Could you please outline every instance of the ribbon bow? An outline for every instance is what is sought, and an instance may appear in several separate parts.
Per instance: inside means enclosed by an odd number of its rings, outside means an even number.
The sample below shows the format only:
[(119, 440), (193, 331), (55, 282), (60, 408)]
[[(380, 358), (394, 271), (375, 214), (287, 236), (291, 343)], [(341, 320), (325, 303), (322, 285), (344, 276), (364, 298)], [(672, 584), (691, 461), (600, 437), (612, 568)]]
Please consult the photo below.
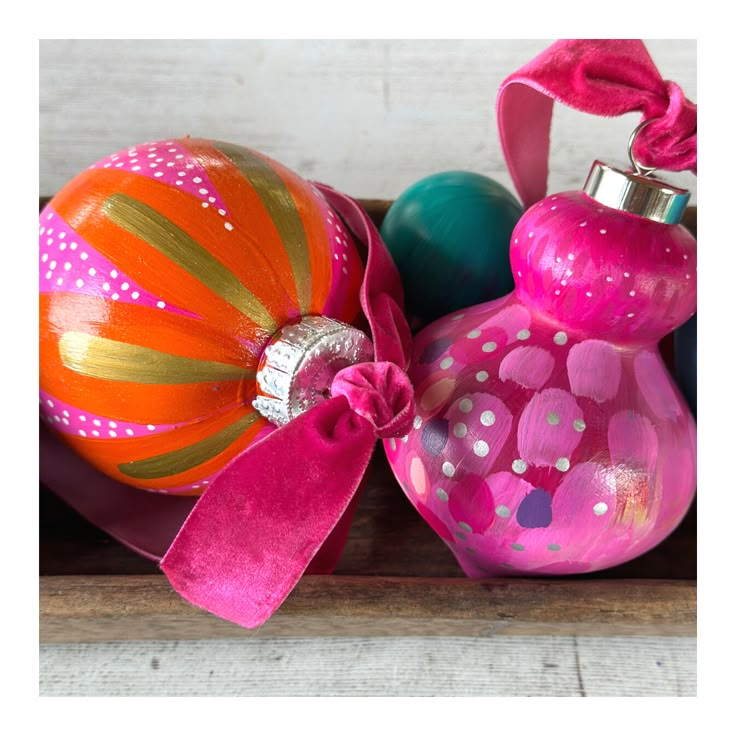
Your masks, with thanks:
[(330, 572), (336, 563), (345, 540), (355, 499), (378, 438), (406, 435), (415, 414), (413, 388), (406, 373), (411, 347), (411, 334), (402, 309), (403, 293), (398, 272), (374, 225), (356, 201), (324, 185), (315, 185), (369, 251), (359, 298), (372, 334), (374, 362), (350, 366), (337, 373), (331, 387), (331, 398), (300, 415), (243, 452), (214, 478), (198, 500), (145, 493), (101, 475), (44, 431), (41, 436), (41, 479), (89, 520), (144, 556), (157, 560), (174, 588), (186, 601), (247, 628), (259, 627), (277, 609), (305, 572)]
[(632, 153), (643, 166), (673, 171), (697, 171), (697, 109), (677, 84), (663, 79), (641, 40), (559, 40), (502, 82), (497, 99), (497, 118), (501, 142), (510, 174), (524, 205), (528, 207), (546, 195), (552, 112), (554, 100), (579, 111), (612, 118), (635, 110), (642, 113), (642, 121), (652, 121), (638, 134)]

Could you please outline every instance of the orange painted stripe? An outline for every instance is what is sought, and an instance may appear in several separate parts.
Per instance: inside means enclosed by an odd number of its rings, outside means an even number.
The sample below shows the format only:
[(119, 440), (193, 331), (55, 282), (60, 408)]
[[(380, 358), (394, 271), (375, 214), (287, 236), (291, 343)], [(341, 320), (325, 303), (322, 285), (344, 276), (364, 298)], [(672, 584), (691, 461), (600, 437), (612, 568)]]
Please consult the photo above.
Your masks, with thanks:
[[(269, 334), (240, 311), (206, 287), (196, 278), (144, 241), (109, 221), (102, 211), (104, 201), (113, 194), (122, 191), (155, 207), (162, 203), (190, 216), (194, 210), (199, 214), (200, 204), (194, 197), (158, 182), (118, 170), (88, 170), (76, 178), (55, 197), (54, 206), (61, 216), (98, 251), (115, 264), (117, 268), (145, 289), (165, 302), (193, 312), (224, 332), (234, 332), (254, 341), (264, 341)], [(201, 245), (209, 247), (208, 242)]]

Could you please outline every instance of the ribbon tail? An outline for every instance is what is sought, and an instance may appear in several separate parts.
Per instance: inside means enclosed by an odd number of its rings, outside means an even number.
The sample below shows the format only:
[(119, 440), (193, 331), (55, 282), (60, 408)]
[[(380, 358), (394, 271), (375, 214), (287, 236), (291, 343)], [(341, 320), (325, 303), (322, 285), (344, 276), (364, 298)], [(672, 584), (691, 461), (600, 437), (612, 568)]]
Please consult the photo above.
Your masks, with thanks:
[(192, 510), (160, 565), (175, 590), (187, 601), (248, 629), (263, 624), (286, 598), (348, 508), (361, 483), (376, 443), (373, 425), (352, 411), (345, 397), (338, 396), (311, 409), (274, 432), (231, 462), (212, 482)]

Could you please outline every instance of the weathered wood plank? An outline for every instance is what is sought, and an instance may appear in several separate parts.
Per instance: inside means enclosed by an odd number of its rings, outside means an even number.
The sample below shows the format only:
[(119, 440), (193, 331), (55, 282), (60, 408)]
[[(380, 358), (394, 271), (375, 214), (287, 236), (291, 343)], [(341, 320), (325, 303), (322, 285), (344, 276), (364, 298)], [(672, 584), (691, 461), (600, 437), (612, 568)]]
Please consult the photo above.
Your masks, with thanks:
[(694, 582), (657, 580), (637, 581), (497, 579), (484, 580), (395, 578), (339, 576), (305, 576), (279, 610), (256, 632), (244, 629), (190, 606), (179, 597), (162, 575), (141, 576), (59, 576), (40, 579), (41, 643), (110, 641), (134, 639), (191, 639), (266, 636), (291, 637), (298, 636), (439, 636), (634, 635), (691, 636), (695, 634), (696, 594)]
[(137, 641), (106, 643), (45, 645), (40, 652), (40, 695), (45, 696), (170, 696), (235, 697), (254, 696), (357, 697), (374, 696), (397, 697), (603, 697), (696, 696), (696, 640), (689, 637), (505, 637), (477, 638), (395, 637), (391, 639), (340, 638), (316, 639), (305, 637), (282, 639), (259, 635), (253, 638), (200, 641)]

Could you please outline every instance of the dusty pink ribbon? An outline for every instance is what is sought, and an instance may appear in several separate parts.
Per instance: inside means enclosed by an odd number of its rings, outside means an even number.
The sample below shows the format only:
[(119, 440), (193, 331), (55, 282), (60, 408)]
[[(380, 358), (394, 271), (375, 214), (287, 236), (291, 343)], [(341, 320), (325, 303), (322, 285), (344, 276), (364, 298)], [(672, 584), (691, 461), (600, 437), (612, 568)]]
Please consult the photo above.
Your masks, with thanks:
[(642, 113), (641, 121), (652, 121), (638, 134), (632, 153), (643, 166), (672, 171), (697, 170), (697, 107), (687, 99), (678, 85), (662, 78), (641, 40), (558, 40), (502, 83), (497, 98), (497, 119), (502, 147), (510, 174), (524, 205), (528, 207), (546, 195), (552, 112), (554, 101), (580, 111), (604, 117), (614, 117), (637, 111)]
[(101, 475), (44, 430), (41, 435), (41, 480), (92, 522), (144, 556), (157, 560), (174, 588), (190, 603), (250, 629), (260, 625), (271, 616), (305, 572), (330, 572), (336, 564), (346, 538), (359, 487), (365, 475), (377, 438), (405, 435), (415, 414), (413, 389), (406, 374), (412, 339), (403, 311), (403, 293), (399, 275), (373, 223), (354, 200), (326, 186), (316, 185), (359, 240), (367, 246), (368, 256), (359, 299), (373, 338), (374, 361), (348, 367), (337, 374), (331, 388), (332, 398), (296, 418), (246, 450), (216, 476), (199, 499), (171, 497), (145, 493)]

